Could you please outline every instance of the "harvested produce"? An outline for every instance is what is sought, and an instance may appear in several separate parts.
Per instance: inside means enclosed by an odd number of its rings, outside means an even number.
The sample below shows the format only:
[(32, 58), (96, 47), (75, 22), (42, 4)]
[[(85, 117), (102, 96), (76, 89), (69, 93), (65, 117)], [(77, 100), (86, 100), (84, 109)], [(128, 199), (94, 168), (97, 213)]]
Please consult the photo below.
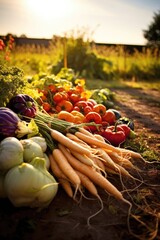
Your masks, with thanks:
[(24, 140), (20, 140), (20, 141), (22, 145), (24, 150), (23, 154), (23, 158), (24, 162), (31, 162), (31, 160), (32, 160), (36, 157), (44, 158), (43, 157), (43, 152), (41, 146), (37, 143), (30, 139), (22, 139)]
[(0, 144), (0, 171), (4, 172), (7, 171), (17, 165), (21, 164), (23, 161), (23, 152), (24, 150), (22, 145), (18, 139), (14, 137), (7, 137), (1, 141)]
[(107, 141), (113, 145), (116, 146), (118, 146), (126, 140), (126, 135), (123, 129), (124, 128), (122, 128), (119, 126), (110, 126), (106, 128), (105, 131), (102, 132), (102, 135), (105, 139)]
[(56, 195), (57, 193), (58, 188), (58, 184), (52, 175), (47, 171), (44, 159), (36, 157), (29, 163), (23, 163), (9, 170), (6, 175), (4, 181), (4, 188), (7, 196), (11, 202), (15, 207), (19, 207), (26, 206), (33, 208), (38, 207), (38, 208), (42, 208), (47, 207)]
[(31, 132), (26, 123), (27, 122), (22, 121), (15, 112), (8, 108), (4, 107), (0, 107), (0, 136), (2, 139), (6, 137), (18, 137), (18, 138), (22, 137), (27, 134)]
[(30, 140), (31, 140), (38, 144), (41, 148), (43, 152), (46, 152), (47, 148), (47, 144), (46, 143), (45, 138), (38, 136), (33, 136), (35, 137), (31, 137)]
[(35, 117), (36, 113), (36, 107), (34, 103), (35, 101), (34, 102), (33, 98), (26, 94), (19, 94), (11, 98), (8, 104), (7, 103), (7, 107), (11, 109), (16, 113), (18, 113), (24, 116), (33, 117)]

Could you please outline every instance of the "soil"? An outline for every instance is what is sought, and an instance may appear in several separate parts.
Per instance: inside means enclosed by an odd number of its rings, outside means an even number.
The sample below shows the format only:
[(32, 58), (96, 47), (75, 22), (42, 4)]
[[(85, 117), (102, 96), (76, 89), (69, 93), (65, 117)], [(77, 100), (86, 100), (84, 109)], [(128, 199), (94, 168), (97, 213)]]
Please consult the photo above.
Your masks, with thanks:
[(134, 120), (135, 129), (140, 141), (147, 144), (147, 148), (157, 154), (152, 156), (151, 163), (146, 163), (141, 160), (135, 160), (134, 163), (140, 170), (140, 174), (138, 171), (133, 171), (132, 175), (140, 180), (123, 178), (113, 175), (108, 175), (108, 179), (120, 190), (123, 190), (123, 196), (132, 203), (132, 208), (129, 215), (129, 205), (114, 198), (102, 190), (98, 188), (98, 190), (103, 202), (103, 210), (98, 214), (90, 219), (89, 226), (86, 221), (101, 208), (101, 202), (93, 198), (89, 193), (85, 192), (86, 198), (79, 195), (79, 202), (75, 202), (66, 195), (64, 191), (60, 188), (56, 196), (48, 208), (41, 210), (26, 208), (16, 208), (6, 199), (0, 199), (0, 240), (39, 240), (43, 239), (48, 240), (119, 240), (132, 240), (136, 239), (149, 240), (153, 239), (156, 240), (160, 239), (159, 221), (160, 219), (160, 186), (159, 182), (160, 176), (160, 162), (157, 161), (157, 156), (160, 157), (160, 92), (154, 89), (148, 90), (127, 88), (125, 89), (112, 89), (116, 94), (115, 106), (120, 111), (122, 115)]

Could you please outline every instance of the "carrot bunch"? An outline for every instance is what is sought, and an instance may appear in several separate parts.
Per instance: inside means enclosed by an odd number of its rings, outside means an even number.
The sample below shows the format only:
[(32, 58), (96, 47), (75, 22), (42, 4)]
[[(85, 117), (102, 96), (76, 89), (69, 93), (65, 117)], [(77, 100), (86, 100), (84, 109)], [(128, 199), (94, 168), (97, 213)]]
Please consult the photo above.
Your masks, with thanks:
[(51, 165), (51, 170), (53, 174), (58, 180), (70, 198), (76, 199), (76, 194), (79, 189), (80, 193), (85, 188), (92, 194), (100, 199), (97, 189), (97, 185), (113, 196), (118, 199), (126, 202), (122, 194), (107, 178), (107, 173), (117, 174), (133, 178), (127, 169), (133, 169), (134, 167), (130, 158), (141, 158), (141, 154), (129, 150), (113, 146), (107, 143), (102, 136), (91, 133), (80, 126), (65, 122), (64, 120), (52, 119), (50, 117), (44, 120), (35, 118), (35, 121), (39, 128), (40, 133), (44, 136), (50, 149), (49, 157)]

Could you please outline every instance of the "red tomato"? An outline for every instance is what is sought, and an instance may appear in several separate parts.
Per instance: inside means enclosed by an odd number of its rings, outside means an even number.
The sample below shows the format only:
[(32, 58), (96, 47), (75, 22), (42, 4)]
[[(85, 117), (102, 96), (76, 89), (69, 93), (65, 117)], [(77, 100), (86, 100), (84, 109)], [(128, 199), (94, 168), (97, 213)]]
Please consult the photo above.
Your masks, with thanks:
[(75, 88), (77, 92), (82, 93), (84, 90), (83, 86), (79, 85), (78, 84)]
[(94, 104), (93, 111), (98, 113), (103, 117), (106, 112), (106, 107), (102, 104), (96, 104), (95, 106)]
[(84, 113), (84, 110), (87, 105), (87, 102), (85, 101), (79, 101), (73, 106), (76, 107), (76, 106), (79, 107), (80, 111), (80, 112)]
[(97, 104), (96, 100), (92, 99), (88, 99), (88, 103), (89, 101), (92, 105), (93, 106), (97, 105)]
[(80, 108), (78, 106), (74, 106), (73, 109), (74, 110), (80, 112)]
[(62, 86), (58, 86), (57, 89), (58, 92), (64, 92), (65, 90)]
[(43, 109), (47, 112), (49, 112), (51, 110), (51, 106), (48, 102), (44, 102), (42, 103)]
[(102, 117), (102, 121), (106, 121), (107, 122), (111, 125), (115, 123), (116, 119), (116, 117), (113, 111), (109, 110), (108, 109)]
[(100, 115), (101, 114), (99, 114), (95, 112), (90, 112), (84, 117), (86, 118), (86, 122), (95, 122), (97, 124), (101, 124), (102, 123), (102, 119)]
[(54, 84), (50, 84), (48, 87), (51, 92), (54, 93), (57, 91), (56, 86)]
[(59, 112), (63, 110), (68, 111), (66, 112), (71, 112), (73, 110), (73, 106), (72, 103), (66, 100), (63, 100), (59, 102), (56, 107), (56, 110)]
[(47, 96), (48, 94), (48, 90), (47, 89), (44, 89), (40, 91), (44, 94), (43, 95)]
[[(101, 124), (102, 123), (102, 119), (100, 115), (98, 113), (94, 112), (88, 112), (90, 113), (86, 114), (85, 118), (85, 122), (88, 123), (92, 122), (96, 124)], [(92, 131), (92, 132), (97, 131), (97, 127), (99, 126), (93, 126), (95, 125), (91, 126), (87, 126), (88, 129)]]
[(85, 107), (83, 113), (84, 111), (84, 115), (86, 115), (90, 112), (92, 112), (92, 107), (88, 106)]
[(68, 99), (68, 95), (64, 92), (59, 92), (55, 93), (55, 95), (53, 96), (53, 100), (56, 104), (57, 103), (63, 100), (67, 100)]
[(80, 100), (80, 96), (78, 94), (72, 93), (69, 97), (70, 101), (74, 104)]

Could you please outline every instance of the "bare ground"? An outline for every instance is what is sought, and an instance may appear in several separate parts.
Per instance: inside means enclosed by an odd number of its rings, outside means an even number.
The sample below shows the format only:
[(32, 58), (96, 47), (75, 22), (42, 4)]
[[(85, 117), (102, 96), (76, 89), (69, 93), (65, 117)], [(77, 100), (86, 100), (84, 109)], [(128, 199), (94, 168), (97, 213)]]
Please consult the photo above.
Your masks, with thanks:
[[(93, 199), (86, 191), (85, 195), (91, 199), (79, 198), (80, 202), (78, 203), (67, 197), (63, 190), (59, 189), (58, 194), (48, 208), (41, 211), (27, 208), (14, 208), (8, 200), (4, 199), (0, 199), (0, 239), (5, 240), (39, 240), (43, 239), (48, 240), (118, 240), (132, 240), (136, 239), (149, 240), (160, 240), (160, 232), (158, 228), (160, 216), (160, 186), (159, 182), (160, 176), (160, 164), (155, 161), (153, 156), (153, 163), (145, 163), (139, 160), (134, 162), (141, 170), (141, 175), (137, 172), (133, 172), (133, 176), (137, 177), (140, 181), (125, 179), (121, 179), (117, 176), (108, 176), (109, 179), (118, 189), (123, 190), (124, 197), (132, 203), (131, 215), (128, 222), (128, 213), (129, 205), (121, 202), (108, 195), (107, 193), (99, 189), (99, 194), (103, 201), (104, 209), (97, 215), (90, 219), (90, 226), (87, 225), (87, 219), (101, 208), (100, 201)], [(135, 130), (139, 136), (142, 136), (143, 141), (147, 142), (148, 148), (154, 151), (159, 155), (160, 151), (160, 99), (159, 92), (155, 90), (145, 91), (141, 89), (128, 89), (114, 89), (117, 97), (116, 106), (120, 111), (122, 115), (133, 119), (135, 124)], [(128, 191), (124, 190), (131, 189)]]

